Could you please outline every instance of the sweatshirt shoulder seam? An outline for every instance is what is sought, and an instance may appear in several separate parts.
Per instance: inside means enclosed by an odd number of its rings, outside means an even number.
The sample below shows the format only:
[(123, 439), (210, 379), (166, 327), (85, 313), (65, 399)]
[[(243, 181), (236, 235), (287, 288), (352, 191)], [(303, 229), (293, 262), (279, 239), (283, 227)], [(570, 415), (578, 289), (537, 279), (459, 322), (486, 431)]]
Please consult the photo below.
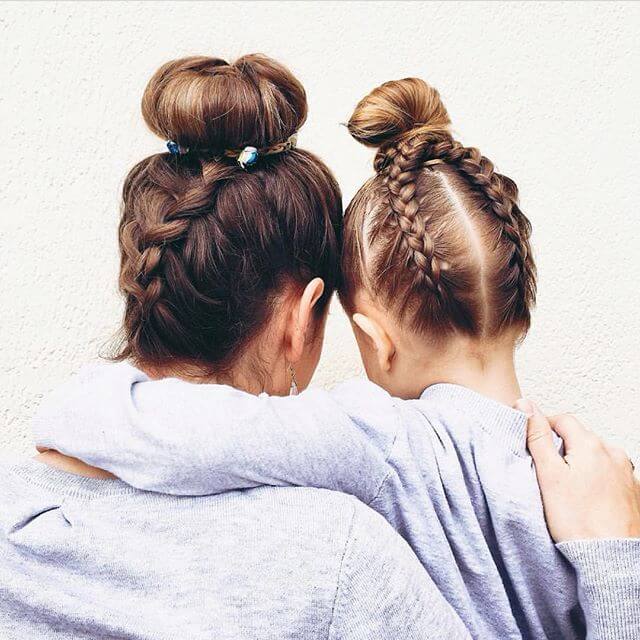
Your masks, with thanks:
[(387, 481), (391, 475), (393, 470), (389, 465), (389, 462), (393, 454), (393, 452), (398, 441), (400, 427), (402, 423), (400, 415), (401, 410), (394, 401), (392, 401), (393, 407), (397, 409), (395, 416), (395, 426), (393, 434), (393, 438), (385, 454), (385, 465), (389, 467), (380, 482), (372, 498), (366, 502), (367, 506), (371, 506), (380, 495)]
[(336, 588), (332, 605), (329, 627), (327, 636), (327, 640), (331, 640), (333, 636), (334, 624), (336, 620), (336, 616), (343, 584), (343, 580), (345, 571), (346, 557), (353, 543), (353, 534), (355, 526), (356, 514), (355, 504), (351, 503), (352, 511), (350, 523), (343, 551), (341, 556), (336, 583)]

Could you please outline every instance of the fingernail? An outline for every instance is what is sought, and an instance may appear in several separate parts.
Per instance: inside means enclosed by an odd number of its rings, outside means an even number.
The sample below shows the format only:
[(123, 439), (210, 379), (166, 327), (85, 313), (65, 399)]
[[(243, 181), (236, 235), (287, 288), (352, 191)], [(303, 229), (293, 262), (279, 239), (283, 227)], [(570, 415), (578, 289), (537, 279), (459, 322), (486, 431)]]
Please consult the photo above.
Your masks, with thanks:
[(521, 398), (516, 401), (515, 405), (516, 409), (517, 409), (523, 413), (528, 417), (532, 417), (535, 412), (535, 407), (533, 403), (529, 400), (525, 398)]

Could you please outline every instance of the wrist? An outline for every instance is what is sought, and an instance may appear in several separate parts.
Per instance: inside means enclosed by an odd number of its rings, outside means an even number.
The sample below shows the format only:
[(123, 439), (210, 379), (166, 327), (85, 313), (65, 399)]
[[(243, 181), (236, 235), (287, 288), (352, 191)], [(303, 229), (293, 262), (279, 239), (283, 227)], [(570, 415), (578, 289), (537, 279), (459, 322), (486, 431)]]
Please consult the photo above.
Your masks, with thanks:
[(576, 571), (580, 603), (585, 614), (589, 636), (601, 640), (630, 640), (640, 637), (640, 607), (636, 606), (640, 599), (640, 576), (637, 568), (640, 564), (640, 538), (614, 538), (616, 539), (578, 540), (559, 543), (555, 546), (570, 563)]

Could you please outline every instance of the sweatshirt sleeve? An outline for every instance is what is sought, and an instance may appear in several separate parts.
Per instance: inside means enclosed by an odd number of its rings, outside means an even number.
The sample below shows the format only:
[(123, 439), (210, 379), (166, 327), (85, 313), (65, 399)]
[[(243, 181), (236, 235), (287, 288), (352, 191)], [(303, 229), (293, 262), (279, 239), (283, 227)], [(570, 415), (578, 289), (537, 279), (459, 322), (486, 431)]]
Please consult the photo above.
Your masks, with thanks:
[(583, 540), (563, 542), (556, 545), (558, 549), (575, 569), (577, 575), (579, 600), (585, 615), (588, 640), (637, 640), (640, 636), (640, 538), (604, 540)]
[(225, 385), (193, 384), (177, 379), (151, 380), (129, 364), (96, 366), (83, 372), (46, 402), (32, 425), (37, 444), (76, 457), (91, 465), (107, 470), (136, 488), (178, 495), (204, 495), (264, 485), (281, 486), (304, 486), (332, 489), (351, 494), (367, 503), (374, 497), (386, 474), (387, 458), (400, 420), (394, 401), (385, 391), (368, 381), (356, 380), (340, 385), (331, 391), (311, 389), (293, 397), (255, 396)]
[(438, 639), (459, 640), (471, 638), (461, 620), (444, 598), (406, 543), (381, 516), (361, 504), (356, 506), (354, 518), (342, 562), (328, 640), (367, 640), (374, 638), (381, 640), (433, 640)]

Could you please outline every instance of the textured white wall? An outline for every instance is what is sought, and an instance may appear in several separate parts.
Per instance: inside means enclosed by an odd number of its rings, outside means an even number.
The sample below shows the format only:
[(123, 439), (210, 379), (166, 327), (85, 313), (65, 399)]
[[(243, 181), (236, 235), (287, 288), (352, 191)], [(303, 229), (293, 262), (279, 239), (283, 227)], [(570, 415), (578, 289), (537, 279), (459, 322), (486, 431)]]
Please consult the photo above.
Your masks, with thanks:
[[(120, 185), (129, 166), (147, 154), (163, 150), (163, 144), (145, 130), (138, 108), (145, 82), (160, 63), (185, 54), (204, 53), (230, 58), (260, 50), (288, 64), (307, 87), (312, 115), (301, 134), (301, 144), (319, 153), (336, 172), (347, 200), (370, 171), (370, 153), (356, 145), (341, 126), (355, 102), (380, 81), (417, 74), (439, 87), (461, 139), (480, 148), (520, 184), (523, 207), (533, 220), (541, 286), (533, 329), (519, 356), (525, 391), (547, 409), (576, 411), (601, 433), (611, 436), (640, 457), (640, 424), (637, 420), (640, 325), (638, 297), (639, 245), (640, 57), (640, 4), (491, 3), (207, 3), (92, 3), (0, 4), (1, 92), (0, 223), (0, 448), (26, 453), (31, 448), (28, 422), (42, 395), (100, 350), (117, 325), (121, 310), (115, 287), (117, 268), (116, 226)], [(315, 382), (326, 385), (361, 370), (348, 325), (337, 305), (332, 312), (326, 348)]]

